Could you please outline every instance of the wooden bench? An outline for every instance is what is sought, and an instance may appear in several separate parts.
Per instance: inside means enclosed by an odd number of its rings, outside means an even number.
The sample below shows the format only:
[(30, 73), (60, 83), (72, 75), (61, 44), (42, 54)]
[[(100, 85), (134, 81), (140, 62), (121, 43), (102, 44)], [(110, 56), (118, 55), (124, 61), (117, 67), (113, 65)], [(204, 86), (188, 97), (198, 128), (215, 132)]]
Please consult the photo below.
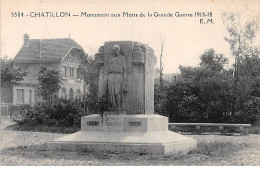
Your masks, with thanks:
[(169, 123), (169, 127), (186, 126), (192, 126), (196, 127), (196, 132), (197, 134), (201, 134), (202, 130), (202, 127), (219, 127), (219, 131), (220, 130), (222, 134), (226, 135), (227, 133), (227, 128), (230, 127), (240, 128), (241, 135), (248, 135), (248, 131), (251, 126), (251, 124), (235, 124), (219, 123)]

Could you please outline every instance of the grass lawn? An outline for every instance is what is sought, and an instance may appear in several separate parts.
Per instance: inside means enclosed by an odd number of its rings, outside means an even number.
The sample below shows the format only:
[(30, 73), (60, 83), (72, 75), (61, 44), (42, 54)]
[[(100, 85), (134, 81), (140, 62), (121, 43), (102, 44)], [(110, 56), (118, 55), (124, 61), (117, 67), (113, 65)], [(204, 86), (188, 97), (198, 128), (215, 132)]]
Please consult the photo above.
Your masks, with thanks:
[(201, 165), (226, 165), (224, 166), (233, 165), (260, 165), (260, 134), (251, 134), (248, 136), (239, 136), (237, 135), (227, 136), (207, 134), (201, 135), (187, 135), (188, 137), (192, 137), (198, 141), (198, 148), (187, 154), (154, 155), (127, 153), (105, 152), (76, 152), (54, 151), (42, 151), (41, 148), (43, 144), (47, 142), (65, 135), (60, 133), (68, 133), (76, 131), (80, 129), (73, 128), (69, 129), (61, 128), (57, 129), (40, 126), (24, 130), (27, 128), (20, 127), (15, 124), (8, 124), (5, 126), (2, 122), (0, 130), (0, 140), (2, 140), (0, 144), (1, 155), (0, 156), (0, 165), (53, 165), (57, 166), (66, 165), (101, 165), (105, 166), (110, 165), (150, 165), (176, 165), (180, 166)]

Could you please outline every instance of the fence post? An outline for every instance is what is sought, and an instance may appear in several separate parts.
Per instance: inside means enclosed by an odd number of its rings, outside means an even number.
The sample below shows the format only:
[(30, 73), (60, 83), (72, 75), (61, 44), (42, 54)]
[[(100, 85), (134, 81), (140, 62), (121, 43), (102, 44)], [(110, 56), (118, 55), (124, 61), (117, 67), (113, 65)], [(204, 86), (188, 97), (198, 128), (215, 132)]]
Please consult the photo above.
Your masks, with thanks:
[(226, 135), (227, 133), (227, 128), (223, 126), (219, 126), (220, 131), (222, 135)]
[(169, 128), (169, 130), (174, 131), (172, 130), (176, 129), (176, 126), (172, 125), (170, 125)]
[(197, 134), (201, 134), (201, 129), (202, 131), (201, 126), (196, 126), (196, 132)]
[(241, 136), (242, 135), (248, 135), (248, 127), (240, 127)]

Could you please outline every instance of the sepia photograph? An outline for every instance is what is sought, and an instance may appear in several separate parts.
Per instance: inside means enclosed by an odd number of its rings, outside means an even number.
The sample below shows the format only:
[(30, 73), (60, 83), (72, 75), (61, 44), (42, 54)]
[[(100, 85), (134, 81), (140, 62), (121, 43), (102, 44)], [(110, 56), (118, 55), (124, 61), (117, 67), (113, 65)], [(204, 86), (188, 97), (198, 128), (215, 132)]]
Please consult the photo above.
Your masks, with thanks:
[(260, 166), (260, 0), (135, 0), (131, 1), (121, 0), (0, 0), (0, 61), (1, 69), (0, 148), (0, 167), (9, 166), (151, 166)]

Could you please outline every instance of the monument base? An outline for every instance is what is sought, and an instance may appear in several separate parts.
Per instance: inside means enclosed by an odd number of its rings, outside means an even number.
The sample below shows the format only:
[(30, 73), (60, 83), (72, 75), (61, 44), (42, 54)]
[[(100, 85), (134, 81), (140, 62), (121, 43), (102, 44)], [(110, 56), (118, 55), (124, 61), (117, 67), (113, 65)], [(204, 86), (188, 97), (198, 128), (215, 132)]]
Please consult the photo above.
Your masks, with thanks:
[(197, 147), (197, 142), (191, 138), (172, 132), (168, 130), (168, 118), (158, 115), (116, 115), (104, 115), (103, 117), (99, 115), (92, 115), (88, 116), (82, 117), (82, 122), (81, 131), (77, 132), (55, 140), (47, 144), (47, 150), (81, 151), (101, 151), (124, 152), (128, 152), (154, 154), (162, 154), (177, 153), (181, 152), (186, 153)]

